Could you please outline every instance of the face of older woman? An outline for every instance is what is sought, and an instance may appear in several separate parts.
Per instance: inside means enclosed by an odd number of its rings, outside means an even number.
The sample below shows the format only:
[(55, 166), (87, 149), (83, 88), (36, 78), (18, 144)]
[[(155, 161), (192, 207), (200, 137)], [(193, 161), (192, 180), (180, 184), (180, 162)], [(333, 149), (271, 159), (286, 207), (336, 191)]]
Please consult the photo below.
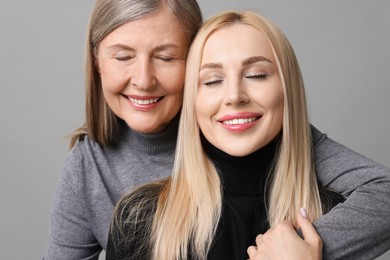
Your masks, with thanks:
[(188, 47), (186, 36), (174, 16), (165, 8), (157, 13), (125, 24), (116, 29), (101, 41), (98, 47), (97, 61), (102, 83), (103, 93), (106, 101), (115, 114), (122, 119), (133, 129), (138, 132), (151, 133), (162, 131), (178, 112), (181, 107), (185, 68), (185, 60)]
[(231, 155), (236, 156), (245, 156), (263, 147), (275, 137), (281, 129), (283, 116), (283, 90), (272, 49), (267, 39), (263, 33), (251, 26), (240, 24), (235, 24), (216, 31), (208, 39), (204, 47), (199, 78), (199, 87), (195, 105), (196, 109), (197, 120), (204, 135), (213, 145)]

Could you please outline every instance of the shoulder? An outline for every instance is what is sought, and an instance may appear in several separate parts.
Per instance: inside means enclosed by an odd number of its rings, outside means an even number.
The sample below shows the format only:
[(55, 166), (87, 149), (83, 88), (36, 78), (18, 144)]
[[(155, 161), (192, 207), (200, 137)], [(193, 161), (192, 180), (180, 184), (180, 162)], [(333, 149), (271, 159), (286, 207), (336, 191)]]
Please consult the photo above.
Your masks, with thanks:
[(375, 161), (327, 137), (327, 135), (320, 132), (316, 128), (312, 127), (313, 146), (314, 160), (315, 168), (318, 180), (321, 185), (327, 186), (343, 194), (348, 194), (357, 188), (369, 183), (390, 183), (390, 169)]
[(93, 155), (96, 151), (101, 152), (104, 148), (98, 144), (99, 143), (93, 141), (86, 136), (81, 140), (77, 141), (73, 147), (71, 148), (66, 157), (65, 162), (65, 168), (71, 168), (76, 169), (80, 168), (84, 164), (90, 162), (93, 157)]
[(89, 172), (93, 171), (96, 167), (97, 161), (104, 153), (104, 149), (101, 145), (95, 142), (86, 136), (84, 138), (77, 141), (67, 154), (64, 162), (62, 178), (61, 179), (62, 181), (67, 183), (72, 186), (76, 189), (82, 184), (86, 177), (85, 175), (87, 171)]
[(368, 158), (357, 152), (352, 150), (344, 145), (333, 140), (313, 126), (311, 126), (312, 132), (312, 141), (314, 146), (313, 150), (316, 163), (320, 163), (326, 161), (336, 163), (346, 163), (349, 167), (357, 164), (361, 164), (374, 166), (375, 165), (379, 166), (380, 164), (369, 158)]
[(318, 145), (319, 144), (325, 140), (329, 138), (328, 137), (325, 133), (323, 133), (319, 130), (313, 125), (310, 125), (312, 138), (312, 142), (314, 146)]
[(340, 143), (339, 143), (328, 137), (328, 135), (319, 131), (317, 128), (311, 125), (312, 138), (313, 146), (313, 150), (316, 163), (320, 163), (321, 161), (330, 159), (332, 158), (338, 162), (348, 159), (347, 161), (360, 161), (363, 157), (359, 154)]

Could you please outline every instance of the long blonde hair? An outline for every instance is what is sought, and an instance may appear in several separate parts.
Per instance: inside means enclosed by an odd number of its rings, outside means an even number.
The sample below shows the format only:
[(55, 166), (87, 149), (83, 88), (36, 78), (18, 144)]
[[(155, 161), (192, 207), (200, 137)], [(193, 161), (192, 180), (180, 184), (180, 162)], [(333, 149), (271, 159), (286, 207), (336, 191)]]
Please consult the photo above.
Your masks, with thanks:
[(220, 180), (216, 169), (206, 155), (202, 148), (199, 127), (196, 120), (194, 103), (197, 95), (199, 71), (205, 42), (212, 33), (225, 27), (237, 23), (249, 25), (264, 33), (272, 46), (284, 91), (284, 109), (282, 137), (275, 160), (275, 168), (270, 181), (270, 194), (267, 207), (268, 218), (271, 228), (284, 220), (296, 222), (296, 215), (300, 207), (307, 208), (309, 220), (315, 220), (322, 214), (321, 203), (313, 164), (311, 135), (307, 112), (303, 81), (297, 59), (289, 42), (282, 32), (273, 24), (264, 18), (252, 12), (225, 12), (210, 19), (202, 26), (191, 47), (188, 55), (184, 96), (173, 173), (171, 178), (163, 184), (158, 199), (157, 206), (150, 235), (150, 246), (152, 259), (186, 259), (189, 255), (193, 259), (206, 259), (221, 215), (222, 199), (222, 190)]
[(140, 19), (146, 16), (157, 12), (163, 8), (167, 8), (175, 16), (186, 35), (189, 43), (191, 43), (202, 22), (202, 17), (201, 12), (196, 0), (97, 0), (91, 15), (88, 27), (86, 43), (85, 58), (85, 77), (86, 93), (85, 112), (86, 122), (71, 135), (70, 148), (81, 138), (86, 134), (93, 140), (103, 145), (109, 145), (114, 142), (120, 130), (121, 119), (115, 115), (106, 102), (103, 95), (100, 77), (96, 64), (97, 51), (100, 43), (107, 35), (122, 25), (128, 22)]

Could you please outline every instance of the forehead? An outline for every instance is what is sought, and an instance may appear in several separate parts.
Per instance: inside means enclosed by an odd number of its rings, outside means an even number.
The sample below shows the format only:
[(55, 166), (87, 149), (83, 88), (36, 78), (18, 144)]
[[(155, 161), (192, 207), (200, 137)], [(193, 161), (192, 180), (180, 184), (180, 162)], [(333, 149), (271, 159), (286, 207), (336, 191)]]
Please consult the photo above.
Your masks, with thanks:
[(163, 8), (155, 13), (143, 17), (133, 21), (128, 22), (120, 26), (108, 34), (101, 42), (101, 44), (110, 44), (114, 42), (123, 42), (136, 43), (138, 42), (143, 43), (154, 42), (163, 44), (164, 41), (171, 41), (178, 45), (185, 44), (186, 46), (186, 35), (182, 26), (178, 22), (175, 16), (166, 8)]
[(221, 28), (211, 34), (206, 41), (204, 46), (202, 59), (202, 63), (221, 59), (221, 61), (230, 57), (231, 58), (235, 57), (244, 59), (253, 56), (263, 56), (273, 61), (274, 61), (273, 51), (268, 39), (264, 33), (253, 26), (239, 23), (235, 23)]

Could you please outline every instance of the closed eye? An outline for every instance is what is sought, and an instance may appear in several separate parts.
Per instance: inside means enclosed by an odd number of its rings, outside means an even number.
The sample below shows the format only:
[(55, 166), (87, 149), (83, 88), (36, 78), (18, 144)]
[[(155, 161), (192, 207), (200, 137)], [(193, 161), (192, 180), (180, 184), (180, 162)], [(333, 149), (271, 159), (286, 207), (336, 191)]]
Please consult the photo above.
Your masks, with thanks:
[(129, 56), (119, 56), (114, 58), (117, 60), (120, 61), (127, 61), (134, 58), (135, 57)]
[(216, 85), (221, 83), (224, 81), (221, 79), (217, 79), (219, 80), (213, 80), (204, 82), (203, 85), (210, 86)]
[(254, 79), (265, 79), (268, 75), (264, 73), (259, 73), (261, 74), (253, 74), (245, 75), (245, 78)]
[(164, 62), (169, 62), (173, 60), (173, 58), (171, 57), (160, 56), (156, 57), (156, 58)]

